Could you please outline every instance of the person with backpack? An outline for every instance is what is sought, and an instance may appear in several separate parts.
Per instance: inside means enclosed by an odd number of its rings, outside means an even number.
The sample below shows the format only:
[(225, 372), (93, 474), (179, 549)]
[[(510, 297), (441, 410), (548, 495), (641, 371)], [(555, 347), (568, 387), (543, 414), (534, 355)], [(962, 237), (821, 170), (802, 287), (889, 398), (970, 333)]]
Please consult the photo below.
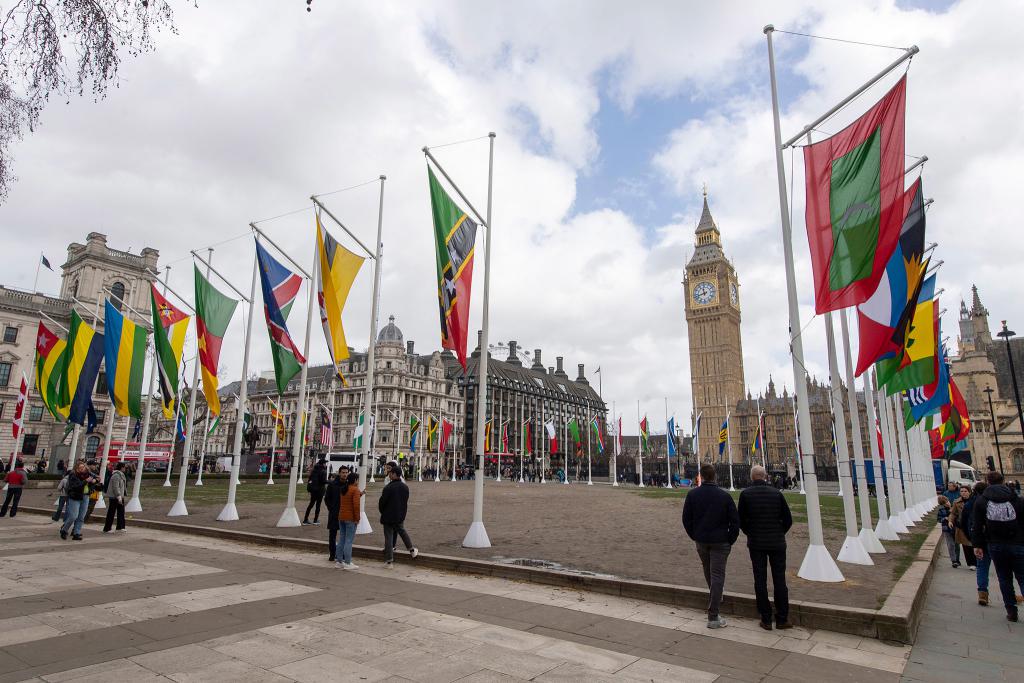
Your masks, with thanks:
[(127, 480), (123, 472), (124, 462), (116, 462), (110, 476), (105, 480), (105, 489), (107, 496), (107, 510), (103, 532), (108, 533), (113, 525), (116, 514), (116, 531), (121, 532), (125, 531), (125, 503), (124, 498), (127, 486)]
[[(318, 460), (311, 469), (306, 489), (310, 494), (310, 500), (304, 515), (302, 525), (318, 525), (321, 506), (324, 497), (327, 480), (328, 468), (326, 463), (324, 454), (320, 454)], [(309, 522), (309, 515), (315, 505), (314, 518), (313, 522)]]
[(67, 489), (69, 473), (65, 473), (60, 480), (56, 488), (57, 501), (56, 508), (52, 516), (52, 521), (58, 521), (64, 517), (68, 498), (67, 495)]
[(16, 460), (13, 470), (6, 475), (7, 492), (4, 501), (0, 510), (0, 517), (6, 516), (10, 508), (10, 518), (13, 518), (16, 516), (23, 489), (28, 480), (28, 475), (21, 460)]
[(988, 486), (972, 509), (974, 518), (972, 543), (976, 557), (981, 559), (987, 551), (995, 568), (1008, 621), (1018, 622), (1018, 610), (1014, 579), (1024, 591), (1024, 505), (1013, 489), (1004, 484), (1003, 475), (995, 470), (987, 474)]
[[(978, 594), (978, 605), (987, 607), (989, 600), (988, 589), (991, 560), (990, 556), (982, 548), (983, 553), (981, 557), (974, 555), (977, 559), (976, 570), (976, 582)], [(966, 524), (965, 532), (968, 538), (973, 538), (974, 524), (974, 509), (988, 485), (987, 482), (980, 481), (975, 483), (971, 496), (965, 505), (962, 516)]]

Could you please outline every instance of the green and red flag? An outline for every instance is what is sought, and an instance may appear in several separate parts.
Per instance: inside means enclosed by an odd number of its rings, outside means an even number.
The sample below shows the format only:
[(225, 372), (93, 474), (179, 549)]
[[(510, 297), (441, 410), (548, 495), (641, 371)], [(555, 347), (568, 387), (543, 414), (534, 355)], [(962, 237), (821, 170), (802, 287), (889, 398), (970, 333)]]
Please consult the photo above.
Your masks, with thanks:
[(437, 292), (439, 306), (442, 348), (454, 350), (464, 370), (466, 369), (466, 355), (473, 262), (477, 225), (449, 196), (428, 165), (428, 176), (431, 200), (436, 252)]
[(522, 434), (523, 454), (529, 456), (533, 454), (532, 435), (531, 421), (527, 420), (522, 423)]
[(222, 293), (213, 286), (196, 267), (194, 273), (195, 282), (196, 324), (204, 395), (211, 415), (220, 416), (221, 406), (217, 391), (218, 387), (217, 371), (223, 339), (238, 302)]
[(939, 429), (942, 441), (952, 440), (959, 441), (966, 438), (970, 430), (970, 420), (966, 403), (953, 378), (949, 378), (949, 386), (950, 402), (942, 408), (941, 415), (943, 422)]
[(158, 370), (163, 413), (165, 418), (169, 420), (174, 419), (178, 388), (179, 371), (188, 323), (190, 317), (175, 307), (151, 283), (151, 298), (154, 344)]
[(875, 290), (898, 241), (904, 216), (904, 184), (906, 79), (905, 75), (875, 106), (839, 133), (804, 148), (806, 184), (806, 222), (815, 288), (815, 305), (817, 314), (853, 306), (867, 300)]
[(572, 439), (575, 446), (578, 447), (581, 445), (581, 436), (578, 422), (575, 417), (570, 419), (567, 425), (568, 431)]

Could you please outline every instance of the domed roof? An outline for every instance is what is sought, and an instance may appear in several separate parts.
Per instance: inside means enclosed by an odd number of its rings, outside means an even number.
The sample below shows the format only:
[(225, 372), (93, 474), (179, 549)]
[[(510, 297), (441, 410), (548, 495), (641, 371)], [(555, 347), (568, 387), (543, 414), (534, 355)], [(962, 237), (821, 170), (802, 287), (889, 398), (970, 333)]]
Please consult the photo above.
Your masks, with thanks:
[(388, 324), (378, 333), (377, 343), (389, 342), (404, 345), (404, 340), (403, 335), (400, 329), (394, 324), (395, 317), (391, 314)]

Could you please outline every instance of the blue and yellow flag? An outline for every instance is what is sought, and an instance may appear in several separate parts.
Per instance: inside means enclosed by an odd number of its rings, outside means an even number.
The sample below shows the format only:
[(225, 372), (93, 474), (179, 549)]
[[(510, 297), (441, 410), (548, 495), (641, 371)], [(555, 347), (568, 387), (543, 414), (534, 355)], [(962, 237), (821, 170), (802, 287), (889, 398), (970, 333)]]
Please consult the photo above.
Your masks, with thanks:
[(111, 400), (118, 415), (140, 418), (142, 414), (141, 395), (148, 339), (148, 332), (124, 316), (107, 300), (105, 304), (105, 322), (104, 347), (108, 390)]
[(63, 414), (67, 414), (69, 422), (84, 426), (96, 380), (103, 358), (104, 335), (96, 332), (73, 310), (69, 329), (65, 362), (61, 377), (59, 396), (59, 411)]
[(719, 443), (719, 455), (723, 456), (728, 438), (728, 418), (723, 422), (720, 428), (718, 445)]

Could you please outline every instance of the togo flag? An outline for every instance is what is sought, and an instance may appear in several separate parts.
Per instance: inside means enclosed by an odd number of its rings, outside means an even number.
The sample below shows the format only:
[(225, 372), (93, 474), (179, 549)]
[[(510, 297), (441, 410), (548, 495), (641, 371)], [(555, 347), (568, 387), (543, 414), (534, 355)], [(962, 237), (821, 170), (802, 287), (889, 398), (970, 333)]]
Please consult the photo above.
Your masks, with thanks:
[(166, 419), (174, 419), (175, 409), (175, 402), (177, 398), (179, 371), (189, 317), (174, 306), (151, 284), (151, 299), (154, 334), (154, 347), (156, 353), (163, 413)]
[(858, 304), (867, 300), (875, 290), (898, 240), (903, 219), (906, 79), (905, 75), (883, 99), (841, 132), (804, 148), (806, 184), (806, 222), (815, 288), (815, 307), (818, 314)]
[(146, 360), (146, 352), (148, 341), (148, 332), (124, 316), (108, 299), (105, 303), (105, 345), (104, 349), (108, 392), (117, 415), (141, 418), (142, 412), (141, 393)]
[(72, 309), (64, 367), (61, 376), (59, 396), (60, 413), (67, 413), (69, 423), (84, 425), (86, 420), (87, 412), (91, 406), (91, 399), (97, 376), (103, 359), (104, 335), (96, 332), (82, 320), (76, 311)]
[(218, 379), (217, 375), (219, 360), (223, 339), (238, 302), (220, 292), (195, 267), (194, 271), (196, 311), (196, 324), (203, 390), (211, 415), (220, 416), (221, 406), (218, 394)]
[(48, 328), (40, 321), (38, 326), (35, 353), (36, 380), (35, 386), (40, 398), (51, 414), (59, 423), (67, 420), (67, 411), (62, 412), (59, 405), (59, 385), (66, 352), (66, 342)]

